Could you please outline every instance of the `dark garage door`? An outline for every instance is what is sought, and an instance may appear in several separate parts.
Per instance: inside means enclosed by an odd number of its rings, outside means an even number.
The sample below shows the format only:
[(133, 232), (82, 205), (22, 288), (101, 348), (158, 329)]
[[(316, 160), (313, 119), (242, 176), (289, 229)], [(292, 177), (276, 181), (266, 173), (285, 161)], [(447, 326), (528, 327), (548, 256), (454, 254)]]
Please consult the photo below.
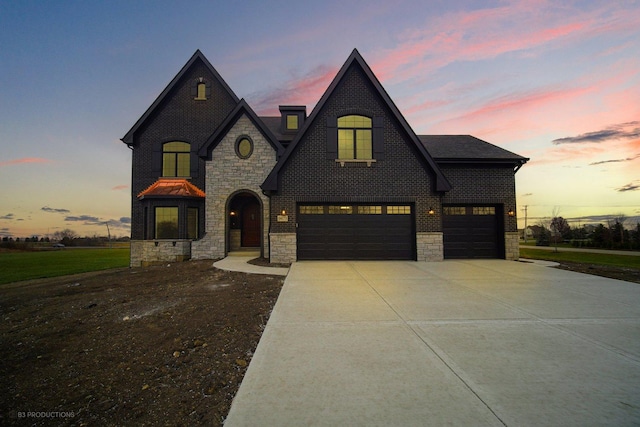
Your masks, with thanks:
[(415, 260), (415, 237), (412, 205), (315, 204), (316, 205), (299, 205), (298, 211), (297, 247), (299, 260), (340, 259), (379, 260)]
[(499, 227), (499, 208), (492, 206), (444, 206), (443, 211), (443, 231), (444, 259), (479, 258), (503, 258), (504, 246), (501, 242)]

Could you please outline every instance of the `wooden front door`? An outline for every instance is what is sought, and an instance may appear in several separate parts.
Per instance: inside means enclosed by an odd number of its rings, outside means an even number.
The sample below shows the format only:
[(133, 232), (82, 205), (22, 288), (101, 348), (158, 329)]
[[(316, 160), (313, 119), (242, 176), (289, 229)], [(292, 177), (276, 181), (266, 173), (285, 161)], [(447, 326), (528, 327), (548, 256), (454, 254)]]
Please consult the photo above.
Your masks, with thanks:
[(260, 247), (260, 232), (261, 228), (260, 213), (260, 207), (258, 201), (251, 201), (243, 208), (242, 227), (242, 247)]

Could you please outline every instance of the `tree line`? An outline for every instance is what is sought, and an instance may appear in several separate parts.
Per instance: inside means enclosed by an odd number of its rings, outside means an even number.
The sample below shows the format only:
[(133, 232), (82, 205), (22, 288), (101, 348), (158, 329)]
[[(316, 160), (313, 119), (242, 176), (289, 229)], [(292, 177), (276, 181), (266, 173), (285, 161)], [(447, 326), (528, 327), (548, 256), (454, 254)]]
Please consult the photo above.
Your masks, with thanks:
[(43, 236), (34, 236), (22, 238), (19, 237), (15, 238), (5, 235), (0, 243), (0, 247), (8, 249), (29, 250), (35, 250), (48, 247), (49, 244), (58, 243), (71, 247), (78, 246), (106, 246), (109, 242), (120, 241), (130, 241), (129, 236), (119, 237), (110, 239), (106, 236), (97, 236), (99, 235), (81, 237), (74, 231), (70, 229), (65, 229), (54, 232), (51, 236), (41, 237)]
[(566, 219), (560, 216), (554, 216), (549, 222), (545, 222), (529, 227), (532, 236), (538, 246), (547, 246), (560, 243), (568, 243), (575, 247), (597, 248), (627, 250), (640, 250), (640, 223), (636, 223), (634, 228), (625, 228), (626, 217), (622, 216), (610, 219), (606, 224), (589, 224), (576, 227), (571, 227)]

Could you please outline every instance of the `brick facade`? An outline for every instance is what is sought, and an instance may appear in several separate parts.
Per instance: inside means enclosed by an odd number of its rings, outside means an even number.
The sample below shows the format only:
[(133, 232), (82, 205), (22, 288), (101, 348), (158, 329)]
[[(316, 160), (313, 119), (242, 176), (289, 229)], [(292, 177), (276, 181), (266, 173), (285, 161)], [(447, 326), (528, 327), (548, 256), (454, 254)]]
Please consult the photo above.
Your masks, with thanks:
[[(495, 205), (501, 216), (496, 224), (504, 235), (505, 258), (519, 258), (516, 216), (508, 216), (507, 211), (516, 209), (514, 169), (528, 160), (494, 146), (486, 154), (486, 160), (466, 157), (468, 150), (459, 148), (454, 154), (444, 145), (430, 146), (442, 156), (434, 160), (408, 125), (357, 51), (353, 52), (305, 124), (305, 107), (289, 106), (282, 111), (299, 110), (299, 120), (304, 133), (297, 137), (273, 125), (275, 118), (258, 118), (244, 100), (240, 101), (198, 50), (155, 102), (123, 139), (132, 149), (132, 265), (192, 258), (209, 259), (225, 257), (228, 251), (241, 245), (242, 231), (232, 227), (229, 215), (232, 201), (257, 200), (261, 213), (260, 246), (262, 255), (274, 262), (293, 262), (297, 256), (297, 208), (300, 203), (338, 203), (407, 204), (413, 206), (416, 258), (420, 261), (441, 261), (444, 255), (442, 216), (442, 205)], [(162, 176), (162, 144), (171, 140), (191, 143), (191, 183), (206, 192), (205, 199), (189, 197), (137, 198), (139, 194)], [(339, 162), (331, 151), (331, 129), (338, 117), (352, 114), (362, 115), (372, 118), (373, 162)], [(154, 207), (175, 205), (179, 210), (179, 240), (154, 240)], [(186, 212), (193, 207), (199, 208), (198, 239), (187, 240)], [(241, 136), (248, 136), (254, 144), (251, 157), (243, 159), (237, 154), (236, 143)], [(206, 82), (207, 100), (194, 99), (194, 86), (201, 81)], [(490, 145), (474, 138), (473, 144), (481, 152)], [(282, 144), (292, 141), (292, 146), (283, 154)], [(500, 156), (490, 157), (497, 151)]]

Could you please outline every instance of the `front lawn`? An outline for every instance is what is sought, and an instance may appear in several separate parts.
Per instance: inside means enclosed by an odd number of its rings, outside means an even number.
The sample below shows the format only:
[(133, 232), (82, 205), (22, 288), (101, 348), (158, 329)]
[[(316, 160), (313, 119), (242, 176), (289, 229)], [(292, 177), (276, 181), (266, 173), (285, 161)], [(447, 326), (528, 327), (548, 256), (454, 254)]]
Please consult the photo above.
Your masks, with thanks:
[(595, 253), (577, 252), (564, 251), (558, 252), (540, 249), (530, 248), (526, 248), (520, 247), (520, 257), (527, 258), (554, 261), (559, 262), (564, 261), (598, 265), (610, 266), (628, 268), (640, 269), (640, 256)]
[(69, 248), (60, 250), (48, 251), (16, 252), (0, 252), (0, 284), (4, 284), (19, 281), (42, 278), (47, 278), (106, 269), (125, 267), (129, 267), (130, 248), (73, 249)]

